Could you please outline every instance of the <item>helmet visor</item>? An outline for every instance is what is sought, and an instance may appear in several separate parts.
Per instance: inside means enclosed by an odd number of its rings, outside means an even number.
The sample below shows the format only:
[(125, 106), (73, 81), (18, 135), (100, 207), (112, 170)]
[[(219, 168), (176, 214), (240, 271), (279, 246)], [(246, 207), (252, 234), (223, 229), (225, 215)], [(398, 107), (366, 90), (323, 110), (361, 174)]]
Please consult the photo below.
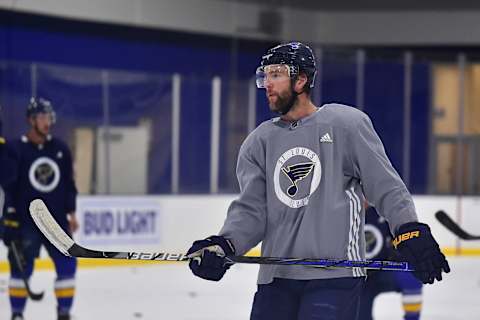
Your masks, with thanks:
[(46, 120), (48, 119), (52, 125), (56, 123), (56, 114), (52, 107), (49, 105), (41, 105), (43, 106), (38, 107), (40, 106), (35, 107), (38, 109), (34, 110), (30, 110), (27, 114), (28, 117), (40, 117)]
[(34, 115), (34, 116), (36, 119), (40, 119), (45, 122), (47, 122), (52, 125), (55, 124), (56, 120), (56, 116), (55, 112), (51, 111), (49, 112), (41, 112)]
[(271, 65), (261, 66), (257, 68), (256, 73), (256, 82), (257, 88), (265, 88), (268, 83), (272, 83), (284, 81), (290, 79), (291, 75), (290, 66), (285, 64), (273, 64)]

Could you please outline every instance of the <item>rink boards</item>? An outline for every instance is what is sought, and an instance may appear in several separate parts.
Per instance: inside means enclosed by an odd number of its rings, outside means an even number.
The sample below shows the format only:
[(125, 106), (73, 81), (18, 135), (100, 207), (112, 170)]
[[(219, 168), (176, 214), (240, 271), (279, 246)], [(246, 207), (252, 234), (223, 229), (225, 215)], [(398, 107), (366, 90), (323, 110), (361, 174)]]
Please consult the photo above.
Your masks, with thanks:
[[(126, 251), (155, 251), (184, 252), (194, 240), (217, 233), (223, 223), (228, 206), (237, 195), (203, 196), (190, 196), (80, 196), (77, 202), (77, 215), (81, 228), (75, 235), (75, 240), (82, 245), (95, 249)], [(460, 241), (436, 221), (433, 214), (439, 210), (444, 210), (464, 228), (471, 233), (480, 235), (480, 197), (424, 196), (413, 196), (420, 220), (429, 224), (443, 251), (450, 255), (480, 255), (480, 241)], [(82, 259), (79, 267), (92, 267), (104, 265), (124, 265), (131, 262)], [(7, 270), (5, 246), (0, 246), (0, 273)], [(38, 268), (50, 268), (51, 264), (43, 251), (41, 257), (37, 262)], [(253, 250), (252, 254), (258, 254), (258, 248)]]

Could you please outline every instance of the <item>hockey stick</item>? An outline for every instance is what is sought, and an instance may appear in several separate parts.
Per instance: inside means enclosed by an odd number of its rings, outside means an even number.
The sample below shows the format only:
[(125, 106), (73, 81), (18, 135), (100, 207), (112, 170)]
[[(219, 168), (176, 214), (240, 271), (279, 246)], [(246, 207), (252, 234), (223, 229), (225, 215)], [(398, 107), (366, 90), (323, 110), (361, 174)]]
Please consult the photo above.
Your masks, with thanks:
[(464, 240), (480, 240), (480, 235), (473, 235), (467, 232), (463, 229), (444, 212), (444, 211), (441, 210), (437, 212), (436, 211), (435, 216), (440, 223), (457, 236), (461, 239)]
[[(112, 252), (87, 249), (75, 243), (73, 239), (67, 235), (54, 219), (41, 199), (36, 199), (31, 202), (29, 210), (32, 217), (36, 225), (51, 243), (60, 251), (65, 255), (74, 257), (85, 258), (96, 258), (119, 259), (136, 260), (159, 261), (188, 261), (190, 258), (186, 254), (180, 253), (156, 252), (158, 253), (130, 252)], [(407, 262), (383, 261), (359, 261), (327, 259), (274, 258), (268, 257), (226, 256), (226, 260), (228, 264), (238, 263), (261, 264), (290, 265), (297, 265), (326, 268), (355, 268), (357, 267), (369, 269), (399, 271), (413, 271), (409, 266)]]
[(18, 269), (20, 272), (21, 278), (24, 284), (27, 291), (28, 297), (35, 301), (43, 300), (44, 292), (36, 293), (32, 292), (29, 285), (28, 280), (26, 279), (24, 267), (24, 260), (23, 256), (20, 252), (20, 250), (17, 246), (17, 243), (13, 240), (10, 245), (14, 259)]

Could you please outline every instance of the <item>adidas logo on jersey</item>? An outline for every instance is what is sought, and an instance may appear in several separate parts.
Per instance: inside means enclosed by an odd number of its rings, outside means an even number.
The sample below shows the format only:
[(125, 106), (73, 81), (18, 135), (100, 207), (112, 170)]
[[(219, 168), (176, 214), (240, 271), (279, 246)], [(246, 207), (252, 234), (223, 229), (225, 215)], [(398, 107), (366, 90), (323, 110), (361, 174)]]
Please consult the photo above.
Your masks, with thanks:
[(327, 133), (323, 135), (320, 140), (321, 143), (333, 143), (333, 140), (329, 134), (330, 133)]

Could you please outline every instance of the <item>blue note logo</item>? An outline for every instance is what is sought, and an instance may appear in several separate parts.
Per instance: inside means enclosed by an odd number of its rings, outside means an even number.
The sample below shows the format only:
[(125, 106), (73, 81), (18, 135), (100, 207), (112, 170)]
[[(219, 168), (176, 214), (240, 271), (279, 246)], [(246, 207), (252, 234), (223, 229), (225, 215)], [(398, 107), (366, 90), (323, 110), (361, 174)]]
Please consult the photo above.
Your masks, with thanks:
[(296, 195), (298, 190), (297, 182), (303, 179), (310, 174), (315, 165), (312, 161), (307, 163), (301, 163), (293, 165), (286, 167), (282, 167), (282, 171), (288, 178), (292, 184), (287, 190), (287, 194), (292, 197)]
[(47, 157), (40, 157), (34, 161), (30, 167), (29, 172), (29, 178), (30, 182), (35, 189), (41, 192), (46, 193), (50, 192), (56, 188), (60, 180), (60, 171), (57, 163), (51, 159)]
[[(276, 195), (279, 200), (286, 205), (292, 208), (299, 208), (308, 204), (310, 196), (318, 187), (321, 179), (321, 164), (318, 155), (310, 149), (302, 147), (296, 147), (290, 149), (283, 153), (277, 161), (274, 174), (274, 186)], [(300, 183), (303, 180), (307, 181), (303, 185), (303, 190), (301, 190), (302, 186)], [(309, 186), (307, 178), (311, 178)]]

